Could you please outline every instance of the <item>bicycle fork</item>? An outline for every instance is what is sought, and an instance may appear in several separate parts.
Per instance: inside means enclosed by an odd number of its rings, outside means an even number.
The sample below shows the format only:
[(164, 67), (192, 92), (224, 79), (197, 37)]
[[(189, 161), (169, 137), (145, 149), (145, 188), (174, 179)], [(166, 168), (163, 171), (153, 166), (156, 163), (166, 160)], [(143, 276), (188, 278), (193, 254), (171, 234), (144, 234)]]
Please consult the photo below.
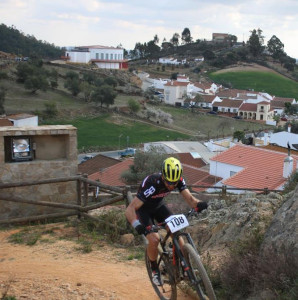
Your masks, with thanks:
[[(184, 255), (184, 254), (179, 244), (179, 237), (182, 235), (186, 237), (188, 243), (189, 242), (194, 248), (194, 244), (193, 241), (189, 235), (185, 233), (184, 233), (177, 235), (173, 240), (173, 254), (176, 253), (177, 253), (178, 257), (179, 257), (180, 263), (182, 269), (183, 275), (185, 278), (187, 276), (190, 280), (192, 284), (196, 284), (196, 280), (194, 276), (193, 275), (192, 270)], [(175, 255), (173, 255), (173, 264), (177, 264), (177, 261), (175, 261)], [(179, 268), (178, 264), (177, 267), (178, 268)]]

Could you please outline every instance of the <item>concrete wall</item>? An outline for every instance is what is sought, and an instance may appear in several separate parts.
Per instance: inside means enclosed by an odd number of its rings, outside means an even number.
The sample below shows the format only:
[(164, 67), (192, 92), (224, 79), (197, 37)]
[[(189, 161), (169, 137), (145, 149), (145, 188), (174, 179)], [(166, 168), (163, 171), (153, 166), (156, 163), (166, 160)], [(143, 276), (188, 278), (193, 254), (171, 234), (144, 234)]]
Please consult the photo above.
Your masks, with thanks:
[[(78, 171), (77, 156), (77, 132), (76, 128), (70, 125), (57, 125), (55, 126), (15, 127), (0, 127), (0, 183), (17, 183), (27, 181), (36, 181), (53, 178), (59, 178), (77, 175)], [(62, 210), (57, 208), (49, 208), (45, 206), (38, 206), (27, 204), (20, 204), (15, 202), (1, 201), (1, 196), (8, 197), (20, 197), (24, 199), (39, 201), (45, 201), (76, 204), (77, 199), (76, 188), (76, 182), (64, 182), (64, 183), (36, 185), (23, 187), (0, 189), (0, 219), (2, 219), (31, 216), (47, 213), (62, 212)], [(11, 161), (10, 156), (11, 149), (9, 143), (11, 137), (30, 137), (32, 142), (33, 154), (32, 160), (24, 161)]]

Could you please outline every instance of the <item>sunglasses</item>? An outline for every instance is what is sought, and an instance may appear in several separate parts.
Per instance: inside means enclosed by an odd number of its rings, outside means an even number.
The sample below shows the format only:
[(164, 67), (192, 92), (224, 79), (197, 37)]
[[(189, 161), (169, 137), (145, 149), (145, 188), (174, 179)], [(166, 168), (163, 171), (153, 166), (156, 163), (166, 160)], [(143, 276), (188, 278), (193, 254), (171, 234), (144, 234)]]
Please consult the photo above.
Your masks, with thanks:
[(178, 181), (174, 182), (172, 182), (165, 180), (166, 184), (170, 186), (174, 186), (178, 184)]

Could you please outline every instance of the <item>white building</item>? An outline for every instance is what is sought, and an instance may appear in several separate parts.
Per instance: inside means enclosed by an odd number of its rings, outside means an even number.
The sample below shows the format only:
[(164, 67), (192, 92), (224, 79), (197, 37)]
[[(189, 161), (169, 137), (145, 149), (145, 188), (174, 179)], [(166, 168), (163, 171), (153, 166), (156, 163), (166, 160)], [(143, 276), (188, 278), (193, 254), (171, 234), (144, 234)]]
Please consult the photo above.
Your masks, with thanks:
[(14, 127), (19, 127), (38, 126), (38, 116), (33, 115), (25, 113), (21, 113), (19, 114), (9, 115), (5, 118), (12, 122)]
[(103, 46), (83, 46), (79, 47), (76, 47), (71, 50), (66, 51), (64, 59), (71, 63), (80, 63), (87, 64), (91, 63), (96, 64), (98, 68), (107, 69), (127, 69), (128, 67), (127, 60), (124, 60), (124, 52), (123, 48), (118, 48)]

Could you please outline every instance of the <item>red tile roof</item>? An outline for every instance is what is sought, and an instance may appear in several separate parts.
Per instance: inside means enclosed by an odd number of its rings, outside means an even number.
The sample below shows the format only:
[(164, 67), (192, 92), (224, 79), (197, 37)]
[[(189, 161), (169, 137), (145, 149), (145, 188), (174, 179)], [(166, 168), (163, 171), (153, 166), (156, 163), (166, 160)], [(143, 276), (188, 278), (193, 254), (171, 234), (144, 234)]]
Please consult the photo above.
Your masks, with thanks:
[(201, 95), (204, 101), (202, 102), (211, 103), (212, 103), (212, 101), (217, 97), (213, 95)]
[(107, 168), (116, 164), (120, 163), (122, 161), (112, 158), (100, 154), (98, 155), (97, 155), (93, 158), (86, 161), (78, 165), (78, 172), (83, 174), (87, 174), (89, 175), (99, 171)]
[(214, 102), (213, 105), (214, 106), (224, 107), (239, 108), (243, 102), (242, 100), (235, 100), (227, 99), (223, 99), (222, 102)]
[[(224, 185), (240, 188), (249, 188), (264, 189), (262, 188), (276, 189), (286, 182), (285, 178), (283, 178), (283, 170), (284, 160), (288, 154), (257, 148), (257, 147), (241, 145), (235, 145), (224, 152), (219, 154), (211, 159), (211, 161), (215, 161), (231, 165), (242, 167), (244, 169), (222, 182)], [(298, 156), (292, 155), (294, 159), (293, 167), (296, 171), (296, 167)]]
[(176, 155), (182, 164), (184, 164), (198, 168), (204, 167), (206, 164), (202, 158), (195, 158), (190, 154), (192, 153), (176, 153)]
[(257, 104), (253, 103), (243, 103), (239, 108), (240, 111), (251, 111), (256, 112), (257, 110)]
[(13, 126), (13, 124), (10, 120), (3, 118), (5, 119), (0, 119), (0, 124), (1, 128), (3, 126)]
[(278, 97), (274, 97), (273, 100), (276, 101), (281, 101), (285, 103), (285, 102), (289, 102), (292, 103), (295, 98), (290, 98)]
[(129, 166), (133, 164), (133, 159), (127, 159), (102, 171), (103, 172), (98, 172), (91, 174), (91, 175), (87, 177), (92, 180), (99, 180), (101, 183), (113, 186), (124, 186), (127, 184), (121, 180), (121, 174), (125, 171), (129, 169)]

